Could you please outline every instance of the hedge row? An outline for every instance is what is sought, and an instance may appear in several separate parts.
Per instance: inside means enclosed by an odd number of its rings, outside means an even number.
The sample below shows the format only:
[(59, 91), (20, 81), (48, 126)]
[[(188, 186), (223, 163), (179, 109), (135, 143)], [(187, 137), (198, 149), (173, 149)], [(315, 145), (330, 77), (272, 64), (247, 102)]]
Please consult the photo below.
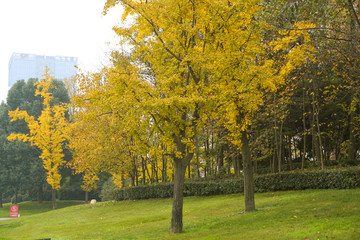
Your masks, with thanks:
[[(318, 171), (298, 172), (287, 172), (276, 174), (255, 176), (255, 192), (279, 191), (290, 190), (315, 189), (338, 189), (355, 188), (360, 187), (360, 168), (351, 168), (347, 169), (342, 169)], [(243, 192), (243, 183), (242, 179), (224, 179), (222, 180), (202, 181), (190, 182), (185, 182), (184, 191), (184, 196), (203, 196), (238, 193)], [(173, 196), (173, 183), (165, 183), (163, 184), (146, 185), (130, 188), (118, 189), (114, 191), (114, 199), (118, 201), (123, 200), (127, 200), (157, 198), (168, 198)]]

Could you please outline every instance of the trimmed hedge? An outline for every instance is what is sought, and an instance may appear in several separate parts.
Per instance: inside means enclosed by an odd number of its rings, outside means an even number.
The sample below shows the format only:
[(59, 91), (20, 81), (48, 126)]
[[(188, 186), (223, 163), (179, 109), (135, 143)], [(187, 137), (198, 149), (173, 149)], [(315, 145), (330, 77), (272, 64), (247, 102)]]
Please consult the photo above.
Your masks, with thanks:
[[(285, 172), (283, 173), (255, 176), (255, 192), (279, 191), (292, 190), (315, 189), (343, 189), (360, 187), (360, 168), (356, 167), (357, 168), (338, 169), (319, 171), (293, 172)], [(199, 181), (193, 181), (185, 182), (184, 191), (184, 196), (204, 196), (226, 194), (239, 193), (243, 192), (243, 183), (242, 179), (221, 179), (223, 180)], [(144, 185), (136, 187), (120, 189), (114, 190), (114, 201), (156, 198), (169, 198), (173, 196), (173, 183), (164, 183), (162, 184)]]

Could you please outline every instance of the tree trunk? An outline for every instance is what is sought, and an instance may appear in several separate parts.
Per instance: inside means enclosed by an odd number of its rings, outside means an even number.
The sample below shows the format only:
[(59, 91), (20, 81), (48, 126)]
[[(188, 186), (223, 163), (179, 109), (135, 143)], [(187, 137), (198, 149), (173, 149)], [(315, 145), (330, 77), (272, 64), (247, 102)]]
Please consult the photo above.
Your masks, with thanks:
[(15, 202), (12, 204), (17, 204), (18, 202), (18, 192), (16, 188), (15, 191)]
[(235, 175), (238, 177), (240, 177), (240, 164), (239, 160), (240, 162), (239, 155), (237, 154), (231, 159), (233, 160), (233, 164)]
[(167, 172), (166, 174), (167, 168), (167, 164), (166, 159), (163, 155), (162, 157), (162, 182), (166, 182), (167, 180)]
[(52, 189), (52, 202), (53, 210), (56, 210), (56, 190), (54, 189)]
[(276, 148), (273, 152), (270, 164), (271, 168), (271, 173), (275, 173), (276, 165)]
[(138, 176), (137, 165), (136, 158), (137, 157), (133, 156), (133, 168), (132, 173), (133, 171), (132, 184), (134, 186), (138, 186)]
[(2, 199), (3, 194), (0, 190), (0, 208), (3, 208), (3, 197)]
[[(292, 147), (291, 138), (289, 135), (288, 140), (288, 149), (289, 147), (288, 151), (289, 163), (291, 172), (293, 170), (293, 166), (292, 155)], [(295, 159), (296, 157), (296, 150), (295, 145), (294, 143), (295, 155)]]
[(85, 203), (87, 204), (89, 202), (88, 193), (90, 192), (86, 191), (85, 192)]
[(183, 226), (183, 193), (184, 181), (185, 177), (186, 165), (184, 165), (181, 159), (177, 159), (176, 161), (175, 159), (175, 167), (174, 172), (175, 170), (174, 183), (174, 188), (173, 203), (171, 221), (171, 229), (170, 233), (178, 233), (182, 232)]
[(320, 126), (319, 119), (319, 114), (318, 93), (318, 85), (314, 82), (316, 81), (312, 81), (313, 85), (312, 104), (313, 111), (312, 120), (312, 125), (313, 141), (313, 145), (315, 149), (316, 159), (318, 165), (320, 164), (321, 169), (324, 169), (324, 166), (322, 152), (322, 147)]
[(37, 199), (38, 197), (38, 203), (41, 204), (43, 203), (43, 186), (42, 183), (39, 187), (38, 194)]
[(302, 118), (303, 124), (303, 153), (301, 159), (302, 159), (301, 164), (301, 169), (303, 172), (305, 163), (306, 147), (306, 133), (307, 135), (306, 126), (306, 119), (305, 102), (305, 82), (304, 80), (303, 93), (303, 103), (302, 101), (303, 114)]
[(351, 161), (356, 159), (356, 140), (354, 132), (354, 119), (355, 115), (354, 111), (349, 110), (351, 111), (350, 116), (349, 133), (349, 142), (350, 144), (348, 154), (348, 160), (350, 160)]
[[(274, 130), (274, 139), (275, 149), (275, 153), (276, 159), (274, 159), (274, 164), (275, 166), (275, 162), (277, 161), (279, 169), (278, 168), (278, 172), (280, 172), (281, 165), (278, 160), (280, 159), (279, 156), (279, 147), (278, 140), (277, 123), (276, 116), (274, 116), (275, 121)], [(274, 167), (274, 173), (276, 168), (275, 167), (274, 165)]]
[(319, 153), (320, 159), (321, 169), (324, 170), (324, 166), (323, 151), (323, 145), (321, 137), (321, 133), (319, 119), (319, 107), (317, 103), (316, 110), (317, 110), (316, 115), (317, 134), (318, 138), (319, 146)]
[(199, 178), (201, 177), (200, 168), (199, 152), (199, 148), (197, 140), (196, 142), (196, 159), (197, 173), (197, 177)]
[(312, 149), (313, 147), (312, 154), (313, 152), (313, 157), (317, 165), (317, 166), (321, 166), (320, 157), (320, 148), (319, 144), (317, 131), (316, 124), (316, 114), (315, 110), (314, 103), (312, 103), (313, 111), (310, 118), (311, 124), (312, 143)]
[(244, 188), (245, 208), (245, 212), (251, 212), (255, 210), (254, 188), (253, 168), (253, 164), (251, 158), (250, 149), (249, 149), (247, 133), (245, 130), (241, 135), (241, 139), (242, 145), (241, 149), (243, 158), (244, 180)]
[(146, 163), (144, 157), (142, 157), (141, 165), (142, 167), (142, 173), (143, 177), (142, 181), (144, 182), (142, 182), (145, 186), (146, 182), (146, 172), (145, 167), (146, 169)]
[(256, 174), (257, 174), (257, 160), (253, 161), (253, 173)]
[(218, 156), (217, 163), (218, 169), (216, 170), (218, 170), (217, 174), (223, 174), (225, 172), (224, 165), (224, 148), (223, 144), (220, 143), (220, 146), (218, 152)]
[(188, 167), (188, 179), (192, 178), (191, 177), (191, 164), (189, 163), (187, 167)]
[(280, 172), (283, 170), (281, 169), (282, 163), (282, 141), (283, 135), (282, 137), (283, 127), (283, 121), (281, 121), (279, 134), (278, 151), (278, 172)]

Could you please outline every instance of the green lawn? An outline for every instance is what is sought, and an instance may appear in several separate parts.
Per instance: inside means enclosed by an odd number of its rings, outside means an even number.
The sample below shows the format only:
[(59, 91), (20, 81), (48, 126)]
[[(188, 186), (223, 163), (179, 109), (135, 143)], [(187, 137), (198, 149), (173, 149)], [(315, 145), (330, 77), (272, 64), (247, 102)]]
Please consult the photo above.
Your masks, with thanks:
[[(229, 195), (205, 197), (186, 197), (184, 201), (184, 232), (180, 234), (170, 235), (169, 230), (172, 199), (113, 202), (98, 203), (94, 205), (85, 205), (78, 202), (58, 202), (59, 210), (51, 211), (51, 203), (41, 204), (27, 202), (19, 205), (21, 218), (4, 221), (0, 221), (0, 239), (40, 239), (44, 238), (59, 239), (197, 239), (271, 239), (340, 239), (360, 239), (360, 189), (350, 190), (315, 190), (280, 192), (256, 194), (256, 204), (258, 211), (243, 215), (243, 195)], [(9, 213), (9, 205), (0, 210), (0, 217), (7, 217)]]

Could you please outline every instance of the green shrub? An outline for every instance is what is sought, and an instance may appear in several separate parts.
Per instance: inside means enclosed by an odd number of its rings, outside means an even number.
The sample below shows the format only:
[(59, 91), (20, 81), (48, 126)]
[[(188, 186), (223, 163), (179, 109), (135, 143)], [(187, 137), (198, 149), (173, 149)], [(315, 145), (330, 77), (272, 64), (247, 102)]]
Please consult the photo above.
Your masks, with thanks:
[(255, 179), (255, 192), (278, 191), (291, 190), (314, 189), (342, 189), (360, 187), (360, 168), (354, 168), (352, 169), (339, 169), (319, 171), (295, 172), (287, 172), (275, 174), (259, 176)]
[[(256, 176), (254, 180), (255, 192), (279, 191), (292, 190), (315, 189), (343, 189), (360, 187), (360, 168), (350, 168), (346, 169), (338, 169), (319, 171), (312, 171), (300, 172), (300, 171), (263, 175)], [(242, 179), (221, 179), (223, 180), (186, 181), (184, 188), (184, 196), (204, 196), (224, 194), (240, 193), (243, 192), (243, 183)], [(130, 188), (118, 189), (113, 192), (115, 200), (143, 199), (156, 198), (168, 198), (173, 196), (173, 183), (160, 183), (162, 184), (144, 185)]]
[(101, 192), (100, 192), (99, 196), (101, 199), (101, 201), (105, 201), (114, 200), (115, 198), (114, 196), (115, 192), (118, 188), (113, 182), (113, 178), (111, 177), (106, 181), (104, 182), (101, 188)]

